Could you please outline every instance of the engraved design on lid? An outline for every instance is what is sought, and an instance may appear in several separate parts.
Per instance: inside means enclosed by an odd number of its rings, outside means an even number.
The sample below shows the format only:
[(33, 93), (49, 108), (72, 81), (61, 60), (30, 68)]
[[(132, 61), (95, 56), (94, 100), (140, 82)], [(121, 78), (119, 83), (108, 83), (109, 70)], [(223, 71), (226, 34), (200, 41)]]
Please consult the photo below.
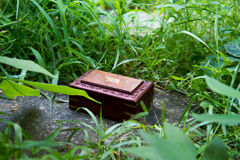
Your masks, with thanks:
[(120, 80), (121, 79), (114, 78), (109, 76), (105, 76), (106, 80), (107, 81), (112, 83), (119, 84)]

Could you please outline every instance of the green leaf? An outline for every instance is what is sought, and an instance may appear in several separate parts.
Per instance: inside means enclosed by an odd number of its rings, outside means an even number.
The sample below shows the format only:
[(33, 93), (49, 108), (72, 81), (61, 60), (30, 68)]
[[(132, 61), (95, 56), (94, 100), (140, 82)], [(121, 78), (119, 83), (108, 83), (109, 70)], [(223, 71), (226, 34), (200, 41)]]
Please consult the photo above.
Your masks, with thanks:
[(235, 40), (237, 41), (232, 41), (227, 43), (227, 44), (224, 45), (225, 50), (232, 56), (240, 58), (240, 40)]
[(41, 66), (37, 64), (32, 61), (28, 60), (24, 60), (15, 58), (11, 58), (3, 56), (0, 56), (0, 63), (3, 63), (17, 68), (25, 70), (30, 71), (41, 73), (49, 76), (54, 78), (56, 77), (45, 69), (41, 67)]
[(37, 60), (41, 67), (46, 68), (46, 65), (40, 53), (35, 49), (31, 47), (28, 48), (31, 49), (31, 50), (35, 56)]
[(212, 140), (212, 141), (207, 147), (203, 154), (203, 160), (228, 160), (229, 158), (226, 146), (225, 145), (221, 138), (217, 137)]
[(2, 114), (8, 115), (12, 115), (11, 114), (3, 112), (0, 112), (0, 116)]
[(13, 123), (13, 122), (7, 119), (3, 118), (0, 117), (0, 122), (3, 123), (10, 125), (14, 124)]
[(71, 95), (77, 95), (82, 96), (93, 101), (97, 103), (101, 103), (97, 101), (89, 96), (88, 95), (86, 91), (80, 89), (76, 89), (66, 86), (64, 86), (49, 84), (37, 82), (26, 81), (22, 80), (14, 79), (14, 80), (30, 86), (41, 89), (51, 92), (56, 93)]
[(236, 114), (211, 114), (213, 115), (207, 114), (193, 114), (192, 116), (198, 121), (204, 122), (208, 121), (209, 122), (219, 123), (225, 125), (236, 125), (240, 124), (240, 115), (238, 114), (234, 115)]
[(229, 97), (236, 98), (240, 98), (240, 92), (235, 89), (232, 88), (222, 83), (215, 79), (208, 76), (205, 76), (205, 79), (208, 86), (211, 90), (215, 92)]
[(185, 79), (181, 77), (173, 76), (172, 77), (173, 79), (178, 80), (184, 81)]
[[(161, 138), (157, 136), (147, 133), (143, 133), (143, 136), (149, 144), (148, 146), (139, 148), (140, 149), (136, 148), (125, 149), (125, 151), (127, 151), (131, 153), (140, 157), (145, 158), (152, 160), (176, 160), (176, 159), (180, 160), (184, 160), (189, 159), (187, 160), (192, 160), (196, 159), (196, 150), (193, 143), (192, 142), (188, 136), (183, 134), (178, 128), (167, 124), (165, 127), (166, 138), (162, 137)], [(145, 156), (147, 155), (148, 157)]]
[(123, 149), (123, 151), (127, 151), (128, 152), (135, 155), (136, 156), (146, 159), (155, 160), (160, 160), (158, 154), (155, 153), (157, 152), (153, 152), (153, 148), (148, 146), (143, 146), (145, 147), (141, 147), (133, 148)]
[(3, 80), (1, 84), (0, 85), (0, 89), (2, 89), (4, 94), (5, 95), (11, 98), (18, 96), (36, 96), (40, 97), (40, 91), (23, 85), (18, 84), (15, 82), (7, 80)]
[(207, 107), (208, 109), (209, 105), (213, 105), (211, 103), (207, 101), (204, 101), (200, 103), (200, 106), (206, 109)]

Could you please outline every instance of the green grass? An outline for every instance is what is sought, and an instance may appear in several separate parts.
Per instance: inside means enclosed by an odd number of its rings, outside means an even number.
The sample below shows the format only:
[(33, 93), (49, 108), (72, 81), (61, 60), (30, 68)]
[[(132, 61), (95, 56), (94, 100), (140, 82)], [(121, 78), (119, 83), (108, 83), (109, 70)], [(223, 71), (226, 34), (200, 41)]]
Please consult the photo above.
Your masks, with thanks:
[[(42, 70), (26, 73), (27, 70), (32, 71), (28, 67), (37, 69), (35, 65), (21, 66), (8, 65), (3, 58), (0, 65), (0, 71), (1, 80), (16, 78), (55, 84), (68, 84), (91, 68), (112, 72), (152, 81), (157, 85), (176, 90), (192, 98), (181, 119), (185, 124), (183, 130), (192, 140), (197, 149), (196, 153), (198, 158), (208, 157), (208, 149), (218, 143), (221, 149), (222, 142), (226, 145), (229, 157), (239, 159), (239, 124), (229, 125), (223, 125), (219, 121), (211, 123), (204, 121), (198, 121), (194, 118), (189, 118), (191, 105), (196, 100), (200, 101), (200, 107), (194, 114), (225, 115), (236, 115), (240, 113), (239, 105), (240, 99), (233, 96), (239, 93), (240, 85), (240, 77), (239, 73), (240, 63), (240, 49), (239, 34), (240, 12), (239, 8), (240, 2), (236, 0), (222, 1), (192, 0), (176, 0), (172, 1), (166, 0), (143, 0), (139, 1), (131, 0), (124, 1), (120, 0), (113, 1), (107, 0), (86, 0), (82, 1), (64, 0), (16, 0), (1, 0), (0, 5), (0, 55), (9, 57), (34, 61)], [(76, 155), (79, 150), (81, 156), (89, 157), (91, 146), (76, 146), (64, 155), (50, 149), (52, 154), (46, 156), (60, 157), (64, 158)], [(117, 151), (109, 153), (108, 158), (113, 159), (119, 156), (129, 155), (118, 147), (107, 146), (106, 151)], [(164, 126), (146, 126), (142, 124), (142, 128), (146, 128), (152, 133), (159, 135)], [(157, 24), (154, 28), (142, 22), (139, 13), (148, 15), (150, 19), (146, 22)], [(101, 133), (97, 147), (101, 148), (105, 135)], [(16, 150), (16, 157), (21, 157), (22, 151)], [(102, 149), (94, 158), (103, 156)], [(103, 131), (97, 125), (97, 134)], [(206, 78), (206, 75), (214, 78), (218, 81)], [(9, 135), (8, 130), (0, 134)], [(222, 82), (231, 88), (226, 87), (222, 87)], [(12, 143), (6, 138), (4, 143)], [(160, 146), (152, 144), (148, 147), (155, 147)], [(48, 75), (55, 77), (52, 80)], [(52, 104), (53, 97), (49, 98)], [(217, 137), (222, 137), (220, 141)]]

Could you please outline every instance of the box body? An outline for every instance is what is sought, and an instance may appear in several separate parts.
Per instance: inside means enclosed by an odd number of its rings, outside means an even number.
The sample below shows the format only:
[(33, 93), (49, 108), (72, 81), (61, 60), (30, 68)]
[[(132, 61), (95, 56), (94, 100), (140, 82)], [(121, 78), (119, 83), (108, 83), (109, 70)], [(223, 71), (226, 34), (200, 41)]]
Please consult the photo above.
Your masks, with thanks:
[(119, 121), (127, 120), (137, 113), (143, 111), (139, 101), (143, 101), (145, 105), (149, 108), (152, 104), (153, 98), (154, 86), (152, 82), (139, 80), (132, 78), (101, 71), (97, 70), (90, 70), (82, 76), (69, 85), (71, 87), (76, 88), (84, 90), (93, 98), (102, 103), (103, 104), (99, 104), (84, 97), (80, 96), (69, 96), (69, 107), (72, 109), (76, 109), (79, 107), (85, 107), (92, 111), (95, 115), (100, 113), (100, 109), (102, 106), (102, 115), (108, 118)]

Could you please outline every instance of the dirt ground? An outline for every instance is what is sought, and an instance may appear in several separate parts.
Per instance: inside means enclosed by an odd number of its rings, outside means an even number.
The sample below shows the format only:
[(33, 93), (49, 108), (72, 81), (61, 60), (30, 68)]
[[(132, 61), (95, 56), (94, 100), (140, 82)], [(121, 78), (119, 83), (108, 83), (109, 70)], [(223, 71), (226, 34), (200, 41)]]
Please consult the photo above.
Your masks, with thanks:
[[(59, 126), (56, 122), (57, 120), (66, 121), (72, 120), (77, 121), (82, 121), (94, 126), (94, 123), (89, 115), (85, 113), (80, 112), (76, 112), (70, 109), (69, 108), (68, 99), (68, 95), (57, 95), (55, 99), (57, 103), (53, 105), (52, 114), (50, 114), (49, 109), (49, 102), (47, 98), (43, 97), (19, 97), (15, 100), (10, 100), (0, 99), (0, 112), (4, 112), (12, 115), (0, 115), (0, 117), (8, 119), (14, 122), (19, 124), (23, 129), (29, 133), (33, 140), (42, 140), (55, 130)], [(149, 111), (148, 115), (145, 119), (144, 123), (148, 124), (153, 125), (158, 122), (162, 123), (161, 122), (162, 113), (161, 109), (162, 101), (164, 101), (165, 106), (166, 120), (170, 123), (177, 123), (182, 115), (190, 99), (180, 93), (173, 91), (164, 91), (159, 89), (155, 89), (153, 106)], [(78, 131), (73, 137), (71, 141), (76, 144), (82, 144), (84, 137), (84, 132)], [(56, 141), (64, 141), (66, 142), (71, 132), (60, 132), (60, 134), (56, 137)], [(81, 127), (81, 125), (68, 122), (64, 122), (60, 124), (62, 130), (74, 127)], [(113, 121), (109, 119), (103, 118), (103, 122), (106, 128), (108, 128), (120, 122)], [(0, 131), (6, 126), (0, 122)]]

